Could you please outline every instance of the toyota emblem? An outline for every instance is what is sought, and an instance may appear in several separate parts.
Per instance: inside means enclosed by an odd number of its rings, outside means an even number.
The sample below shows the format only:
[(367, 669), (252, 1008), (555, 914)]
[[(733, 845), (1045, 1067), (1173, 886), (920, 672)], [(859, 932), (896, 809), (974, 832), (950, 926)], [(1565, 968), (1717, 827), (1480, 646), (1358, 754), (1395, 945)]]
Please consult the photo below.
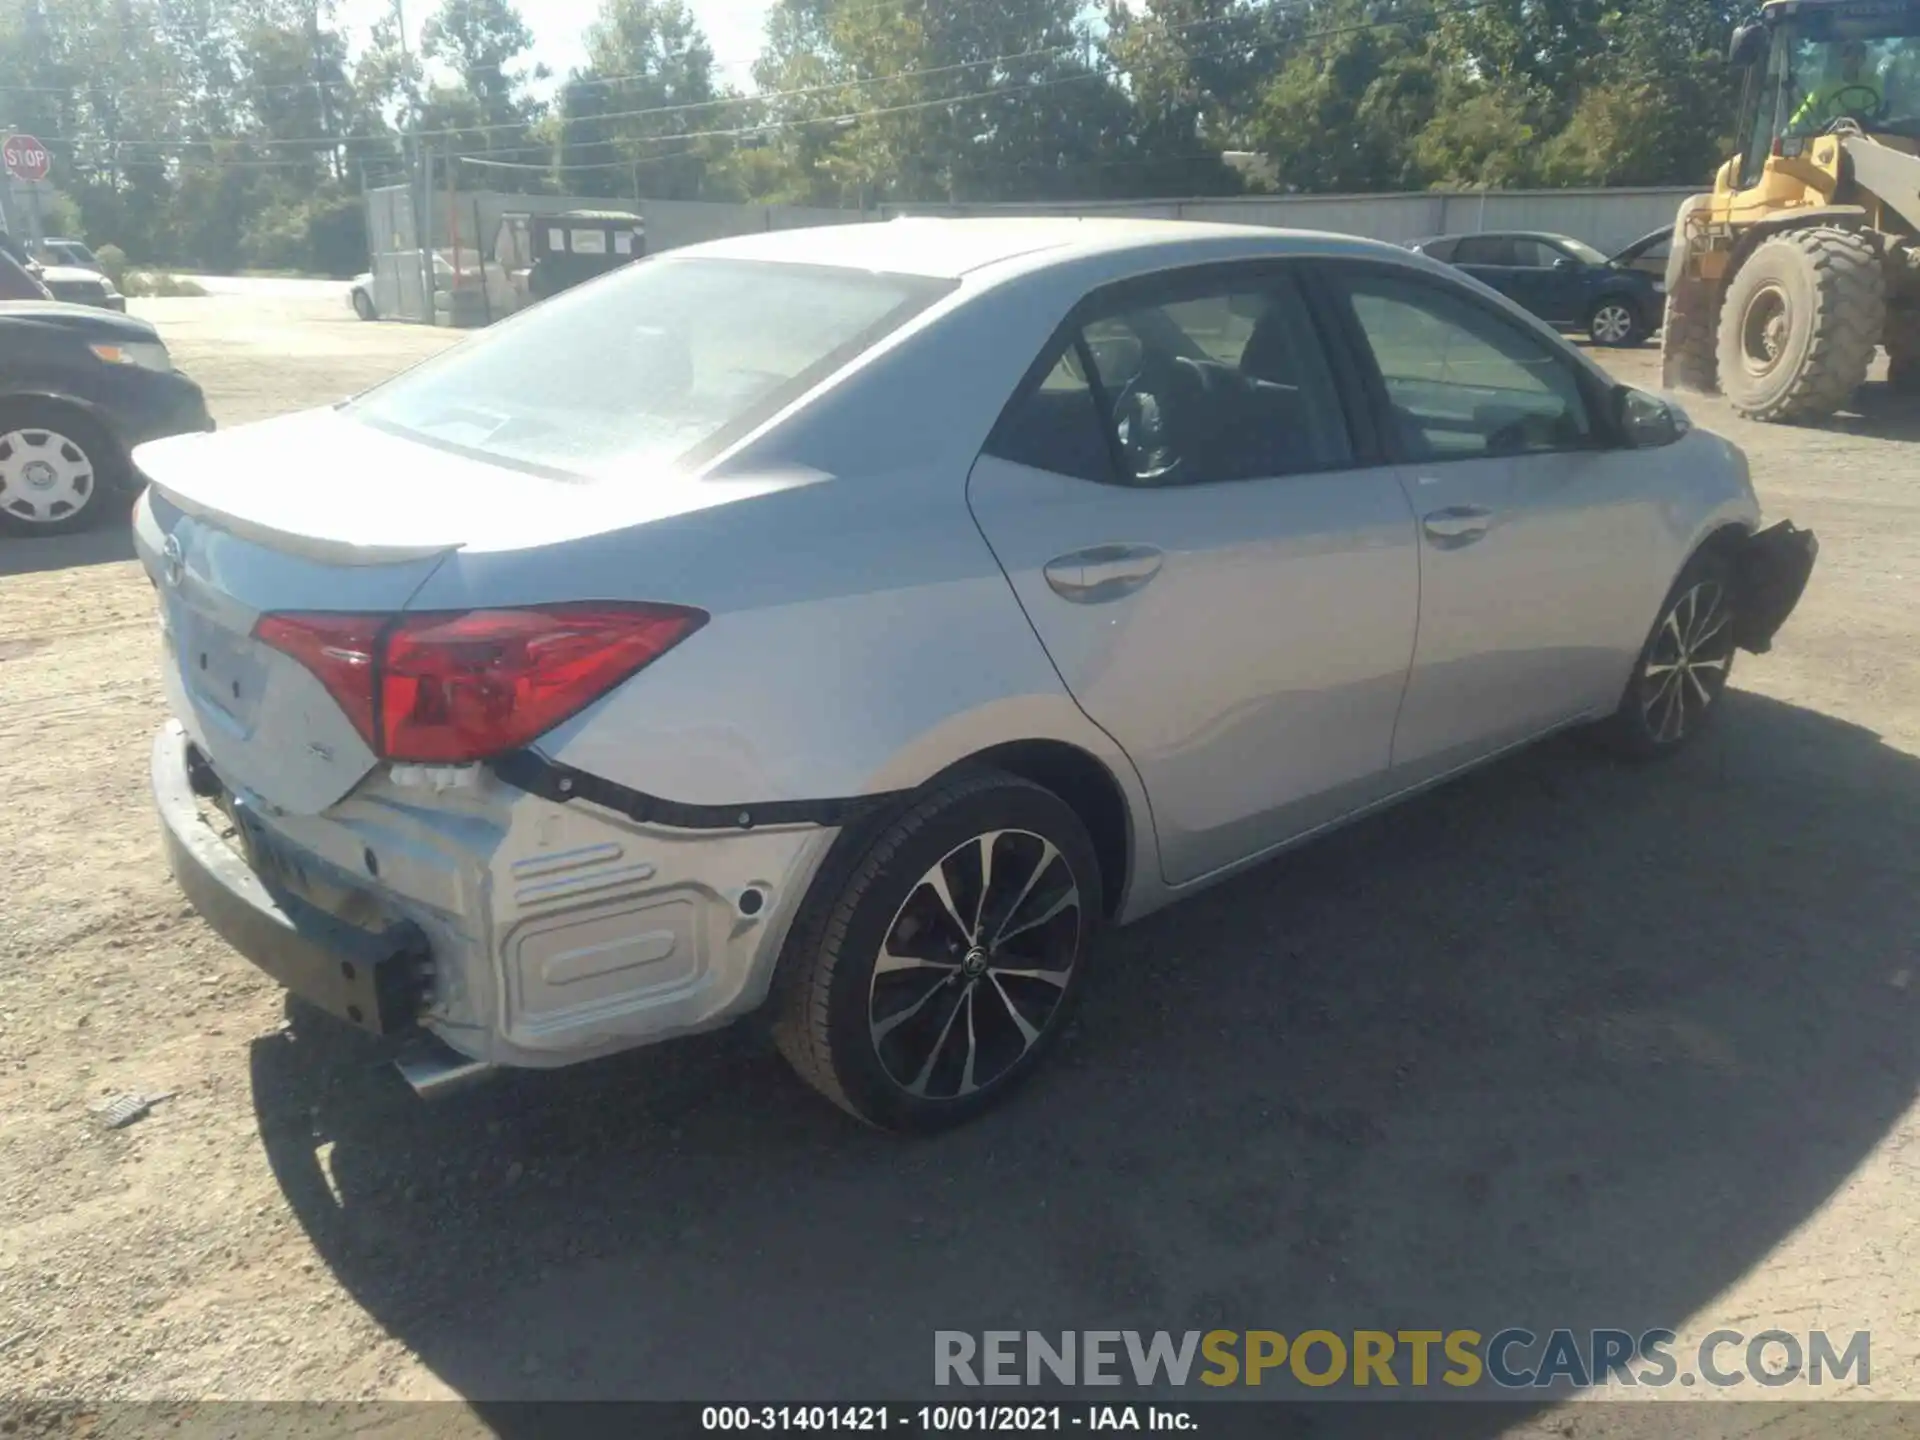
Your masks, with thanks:
[(162, 558), (164, 570), (164, 577), (169, 585), (176, 587), (180, 584), (184, 575), (185, 567), (183, 547), (177, 535), (169, 534), (162, 547)]

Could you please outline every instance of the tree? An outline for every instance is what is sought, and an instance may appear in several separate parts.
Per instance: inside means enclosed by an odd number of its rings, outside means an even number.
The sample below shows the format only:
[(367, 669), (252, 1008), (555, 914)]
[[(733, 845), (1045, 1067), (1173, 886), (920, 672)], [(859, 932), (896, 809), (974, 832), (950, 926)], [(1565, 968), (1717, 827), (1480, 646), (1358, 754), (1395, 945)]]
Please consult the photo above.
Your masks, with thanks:
[(724, 95), (714, 81), (712, 49), (684, 0), (605, 0), (597, 20), (587, 33), (587, 65), (572, 75), (561, 94), (561, 161), (566, 184), (605, 194), (633, 193), (672, 199), (712, 198), (708, 168), (727, 152), (723, 139), (687, 137), (733, 124), (732, 108), (713, 104)]
[(458, 84), (432, 86), (424, 100), (422, 129), (428, 133), (451, 130), (460, 153), (503, 159), (509, 163), (538, 163), (545, 153), (528, 132), (544, 108), (525, 93), (527, 81), (547, 78), (545, 66), (535, 66), (524, 75), (515, 72), (534, 43), (532, 34), (510, 0), (444, 0), (423, 31), (422, 48), (427, 58), (441, 62), (457, 73)]

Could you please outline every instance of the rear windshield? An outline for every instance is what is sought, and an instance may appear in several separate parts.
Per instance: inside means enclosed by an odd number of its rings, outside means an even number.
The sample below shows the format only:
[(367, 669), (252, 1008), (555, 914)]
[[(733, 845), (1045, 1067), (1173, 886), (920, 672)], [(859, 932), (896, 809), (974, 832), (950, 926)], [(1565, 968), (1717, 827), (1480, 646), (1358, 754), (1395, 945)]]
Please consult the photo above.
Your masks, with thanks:
[(827, 267), (668, 257), (637, 262), (599, 281), (562, 293), (358, 398), (346, 411), (377, 427), (537, 473), (584, 479), (620, 479), (646, 463), (687, 462), (708, 456), (761, 423), (953, 288), (951, 281)]

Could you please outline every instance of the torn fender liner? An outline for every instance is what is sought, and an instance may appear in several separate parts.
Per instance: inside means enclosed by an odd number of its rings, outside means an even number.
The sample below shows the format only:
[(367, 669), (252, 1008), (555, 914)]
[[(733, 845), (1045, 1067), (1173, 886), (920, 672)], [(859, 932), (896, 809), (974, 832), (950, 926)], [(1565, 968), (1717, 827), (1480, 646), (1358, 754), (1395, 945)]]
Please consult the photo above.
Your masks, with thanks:
[(1738, 594), (1735, 615), (1736, 644), (1754, 653), (1768, 652), (1774, 635), (1794, 610), (1804, 592), (1820, 547), (1812, 532), (1798, 528), (1790, 521), (1783, 521), (1748, 538), (1740, 550), (1736, 571)]
[(883, 792), (865, 796), (831, 799), (809, 799), (721, 805), (693, 805), (662, 799), (551, 760), (528, 748), (504, 756), (493, 764), (495, 774), (506, 783), (559, 804), (583, 799), (642, 822), (692, 830), (745, 830), (763, 826), (808, 825), (839, 828), (899, 800), (904, 792)]

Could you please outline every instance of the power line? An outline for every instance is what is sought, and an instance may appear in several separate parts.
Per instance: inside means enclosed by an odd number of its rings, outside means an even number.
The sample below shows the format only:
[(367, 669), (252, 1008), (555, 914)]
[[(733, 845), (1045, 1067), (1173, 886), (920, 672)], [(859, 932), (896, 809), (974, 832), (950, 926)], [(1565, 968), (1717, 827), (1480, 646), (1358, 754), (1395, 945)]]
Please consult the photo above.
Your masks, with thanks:
[[(1060, 56), (1085, 49), (1088, 43), (1083, 36), (1072, 41), (1005, 54), (865, 77), (853, 77), (814, 85), (631, 110), (558, 117), (563, 125), (611, 122), (686, 113), (727, 106), (762, 105), (786, 99), (866, 88), (900, 81), (923, 79), (1025, 60)], [(456, 138), (524, 130), (528, 121), (515, 121), (414, 131), (418, 139)], [(249, 142), (259, 146), (314, 148), (340, 144), (339, 136), (265, 137)], [(1312, 33), (1247, 42), (1218, 52), (1189, 54), (1186, 59), (1216, 58), (1235, 52), (1318, 38)], [(1167, 28), (1169, 35), (1244, 18), (1231, 15), (1205, 17)], [(1337, 34), (1356, 29), (1389, 28), (1409, 22), (1405, 18), (1373, 21), (1319, 34)], [(1305, 0), (1272, 5), (1271, 12), (1285, 15), (1305, 7)], [(171, 142), (131, 140), (118, 144), (165, 146)], [(1086, 77), (1082, 75), (1031, 84), (1073, 83)], [(87, 143), (72, 137), (56, 137), (48, 143)], [(724, 133), (716, 132), (679, 132), (661, 139), (687, 138), (689, 133)], [(1436, 7), (1428, 15), (1451, 13), (1448, 7)], [(1488, 0), (1475, 0), (1463, 8), (1476, 8)], [(644, 75), (618, 78), (652, 78)]]
[[(996, 87), (955, 96), (937, 97), (822, 116), (784, 118), (753, 125), (684, 132), (605, 143), (679, 143), (694, 139), (741, 138), (818, 125), (852, 128), (862, 121), (1031, 93), (1064, 85), (1107, 79), (1126, 73), (1125, 66), (1096, 65), (1075, 74)], [(1495, 0), (1460, 0), (1452, 4), (1436, 4), (1416, 14), (1363, 22), (1187, 54), (1188, 61), (1211, 59), (1377, 30), (1393, 28), (1484, 8)], [(216, 165), (255, 168), (307, 168), (312, 162), (252, 160), (213, 161)], [(416, 132), (416, 138), (459, 138), (510, 127), (479, 126), (461, 129)], [(606, 162), (538, 167), (543, 170), (626, 168), (644, 155)], [(344, 137), (304, 142), (315, 147), (343, 145)], [(104, 142), (109, 150), (136, 144), (167, 144), (163, 142)], [(606, 120), (628, 118), (617, 114), (591, 118)], [(509, 147), (504, 154), (533, 147)]]

